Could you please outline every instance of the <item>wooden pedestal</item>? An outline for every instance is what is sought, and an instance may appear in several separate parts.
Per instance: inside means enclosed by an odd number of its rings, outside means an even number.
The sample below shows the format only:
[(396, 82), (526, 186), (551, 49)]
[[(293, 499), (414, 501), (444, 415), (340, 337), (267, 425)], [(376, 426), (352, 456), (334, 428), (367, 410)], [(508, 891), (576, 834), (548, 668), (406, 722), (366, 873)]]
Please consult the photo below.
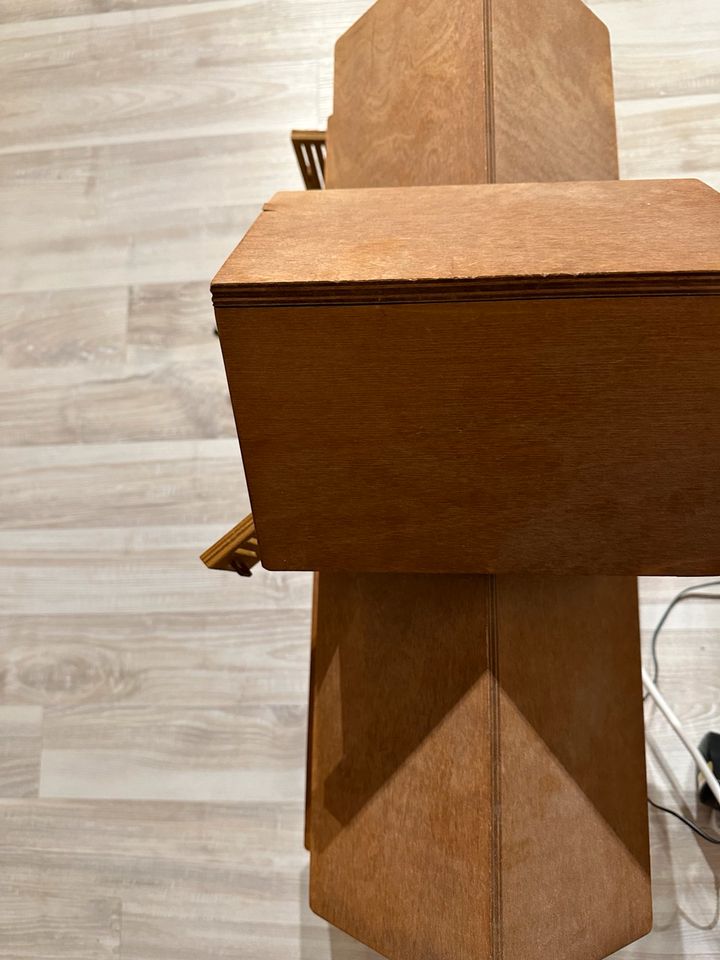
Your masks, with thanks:
[[(650, 931), (651, 917), (636, 581), (631, 578), (544, 578), (342, 574), (320, 573), (316, 580), (309, 733), (307, 841), (311, 851), (311, 906), (318, 914), (394, 960), (546, 960), (596, 960)], [(329, 124), (328, 188), (615, 178), (618, 174), (612, 72), (607, 30), (579, 0), (380, 0), (336, 45), (335, 112)], [(428, 519), (427, 548), (441, 553), (445, 534)]]
[[(545, 285), (517, 358), (511, 348), (522, 292), (507, 291), (486, 315), (466, 303), (433, 320), (415, 296), (391, 315), (384, 280), (401, 277), (407, 285), (432, 275), (432, 259), (407, 265), (397, 239), (415, 240), (421, 228), (368, 240), (361, 221), (340, 239), (312, 220), (278, 242), (246, 243), (215, 279), (216, 312), (248, 478), (261, 558), (272, 569), (321, 569), (316, 579), (310, 708), (307, 839), (311, 854), (311, 906), (321, 916), (394, 960), (598, 960), (649, 931), (651, 910), (636, 580), (594, 573), (639, 572), (604, 524), (615, 508), (611, 494), (587, 498), (582, 470), (603, 484), (625, 450), (587, 469), (595, 437), (577, 420), (584, 467), (567, 490), (552, 481), (563, 417), (594, 397), (585, 379), (595, 348), (562, 347), (582, 326), (582, 303), (570, 307)], [(332, 189), (615, 179), (618, 168), (609, 40), (605, 26), (578, 0), (380, 0), (336, 45), (335, 112), (329, 123), (326, 186)], [(327, 271), (311, 294), (276, 290), (256, 309), (275, 272), (302, 283), (293, 253), (309, 232), (325, 241), (311, 263), (330, 267), (355, 242), (357, 259), (393, 251), (364, 310), (333, 294), (336, 280), (363, 281)], [(503, 465), (493, 446), (462, 433), (468, 397), (479, 412), (497, 401), (493, 422), (519, 487), (505, 498)], [(488, 317), (507, 364), (483, 397), (475, 360), (489, 357), (480, 331)], [(557, 420), (538, 447), (529, 424), (542, 410), (531, 394), (559, 384), (551, 405)], [(632, 322), (613, 299), (617, 355), (603, 367), (611, 399), (623, 355), (620, 340)], [(461, 451), (467, 469), (458, 488), (452, 456), (437, 467), (438, 440)], [(434, 248), (447, 254), (442, 277), (460, 280), (451, 233)], [(528, 499), (545, 484), (560, 512), (528, 511)], [(532, 351), (535, 332), (550, 329), (560, 338), (543, 359)], [(396, 509), (410, 470), (417, 483), (407, 517)], [(595, 286), (585, 306), (600, 329), (606, 313)], [(353, 384), (358, 372), (365, 384), (335, 403), (334, 383)], [(502, 234), (503, 242), (528, 226), (521, 211)], [(526, 391), (521, 410), (508, 387), (518, 373)], [(420, 417), (436, 408), (438, 431), (428, 437)], [(342, 529), (337, 512), (350, 519), (360, 499), (368, 513)], [(494, 477), (487, 504), (476, 498), (483, 476)], [(534, 451), (542, 450), (548, 470), (527, 470)], [(559, 381), (552, 378), (557, 355), (569, 362)], [(469, 219), (470, 235), (483, 235), (483, 219)], [(582, 226), (560, 240), (571, 250)], [(491, 251), (485, 248), (472, 269), (481, 270)], [(436, 340), (448, 368), (438, 372)], [(596, 417), (601, 431), (616, 413)], [(244, 257), (249, 249), (256, 258), (247, 272)], [(510, 541), (505, 520), (518, 521)], [(482, 450), (487, 474), (474, 461)], [(396, 498), (383, 506), (383, 490)]]
[(651, 916), (636, 583), (634, 578), (332, 574), (319, 576), (314, 639), (310, 897), (313, 910), (392, 960), (547, 960), (592, 960), (603, 957), (650, 931)]

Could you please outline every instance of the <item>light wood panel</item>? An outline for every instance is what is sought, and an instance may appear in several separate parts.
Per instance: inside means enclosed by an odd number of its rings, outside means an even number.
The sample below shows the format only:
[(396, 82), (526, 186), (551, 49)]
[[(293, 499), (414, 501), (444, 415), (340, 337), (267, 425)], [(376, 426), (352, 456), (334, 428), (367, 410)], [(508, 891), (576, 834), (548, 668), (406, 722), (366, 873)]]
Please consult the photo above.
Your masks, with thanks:
[[(469, 4), (461, 0), (410, 0), (402, 5), (393, 0), (379, 0), (336, 43), (333, 113), (328, 125), (327, 187), (336, 188), (419, 185), (443, 183), (473, 183), (488, 179), (488, 165), (492, 163), (485, 132), (490, 120), (484, 81), (486, 68), (484, 3)], [(434, 43), (427, 44), (427, 36), (434, 36)]]
[(613, 80), (607, 27), (586, 5), (575, 0), (488, 0), (492, 42), (491, 82), (492, 86), (492, 137), (495, 152), (491, 180), (495, 182), (521, 182), (616, 179), (618, 167)]
[[(97, 402), (108, 405), (103, 441), (75, 444), (78, 430), (55, 415), (56, 392), (43, 389), (52, 364), (83, 364), (92, 380), (101, 345), (115, 343), (127, 284), (165, 285), (155, 298), (148, 286), (139, 294), (130, 336), (161, 384), (169, 350), (182, 349), (188, 362), (212, 325), (206, 286), (214, 270), (273, 191), (301, 187), (288, 139), (291, 126), (322, 126), (331, 110), (332, 48), (336, 39), (368, 6), (367, 0), (292, 0), (262, 4), (214, 2), (196, 20), (188, 4), (162, 4), (170, 16), (161, 24), (142, 15), (156, 0), (5, 0), (0, 6), (4, 110), (0, 150), (15, 151), (0, 163), (3, 218), (0, 286), (22, 299), (0, 300), (3, 333), (13, 330), (6, 364), (23, 369), (13, 388), (37, 398), (13, 434), (45, 435), (51, 443), (2, 450), (0, 517), (6, 530), (0, 541), (0, 700), (6, 705), (153, 704), (155, 717), (142, 734), (150, 749), (170, 707), (305, 702), (310, 578), (257, 574), (249, 581), (202, 572), (196, 554), (247, 511), (236, 440), (202, 441), (206, 427), (199, 420), (191, 440), (129, 443), (117, 413), (133, 383), (121, 377)], [(10, 798), (11, 783), (0, 777), (1, 950), (24, 960), (120, 955), (123, 960), (211, 960), (255, 956), (267, 960), (369, 960), (378, 956), (320, 921), (307, 909), (307, 859), (302, 850), (302, 783), (295, 803), (202, 803)], [(591, 6), (612, 28), (622, 170), (625, 176), (701, 176), (719, 187), (718, 11), (704, 0), (608, 0)], [(651, 814), (657, 928), (650, 938), (618, 954), (625, 960), (716, 960), (716, 880), (720, 859), (669, 818)], [(663, 644), (664, 686), (694, 735), (720, 728), (720, 696), (716, 680), (718, 607), (704, 602), (675, 611)], [(672, 755), (680, 796), (651, 764), (651, 788), (670, 802), (694, 807), (691, 768), (661, 719), (651, 717), (653, 736)], [(683, 581), (648, 579), (642, 583), (645, 631)], [(194, 280), (198, 290), (168, 302), (166, 288), (177, 280)], [(111, 911), (95, 903), (121, 904), (121, 929), (109, 937)], [(194, 405), (196, 381), (180, 369), (186, 403)], [(68, 354), (80, 333), (93, 359)], [(307, 66), (286, 66), (295, 49), (308, 49)], [(105, 51), (115, 42), (107, 74), (94, 50)], [(42, 918), (54, 912), (54, 941), (50, 944)], [(249, 45), (257, 49), (246, 71), (238, 63)], [(73, 322), (57, 327), (46, 319), (58, 313)], [(92, 306), (107, 287), (106, 313)], [(157, 429), (150, 405), (144, 437)], [(216, 352), (218, 402), (224, 373)], [(31, 771), (35, 741), (20, 764)], [(32, 325), (34, 315), (45, 328), (42, 344)], [(258, 78), (243, 93), (241, 74)], [(34, 364), (26, 348), (34, 343), (40, 359)], [(65, 69), (71, 53), (83, 63)], [(68, 373), (65, 392), (78, 388)], [(69, 43), (70, 28), (85, 32)]]
[(492, 956), (495, 882), (490, 816), (493, 775), (489, 663), (485, 634), (491, 614), (481, 578), (327, 574), (319, 574), (314, 660), (310, 903), (314, 910), (361, 941), (398, 960), (421, 954), (430, 958)]
[(499, 782), (496, 802), (498, 806), (502, 956), (541, 960), (549, 954), (557, 958), (601, 957), (645, 935), (652, 927), (645, 777), (637, 766), (644, 753), (642, 720), (639, 707), (641, 695), (637, 586), (633, 577), (539, 577), (511, 576), (496, 578)]
[(469, 4), (461, 0), (411, 0), (400, 5), (393, 0), (379, 0), (336, 44), (333, 114), (329, 122), (327, 185), (336, 188), (615, 178), (617, 170), (613, 91), (607, 30), (586, 6), (573, 0), (545, 0), (528, 5), (522, 0), (486, 0)]

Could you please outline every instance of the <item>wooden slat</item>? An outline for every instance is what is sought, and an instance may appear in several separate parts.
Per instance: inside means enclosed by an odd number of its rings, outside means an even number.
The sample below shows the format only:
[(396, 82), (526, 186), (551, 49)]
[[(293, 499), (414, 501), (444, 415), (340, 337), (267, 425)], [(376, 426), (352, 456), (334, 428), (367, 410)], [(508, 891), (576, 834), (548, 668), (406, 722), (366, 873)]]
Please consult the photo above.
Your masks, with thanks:
[(308, 190), (315, 190), (322, 189), (325, 184), (326, 132), (317, 131), (303, 131), (293, 130), (291, 136), (292, 143), (305, 185)]
[(202, 562), (210, 569), (223, 570), (235, 572), (245, 577), (250, 577), (252, 568), (259, 562), (258, 546), (253, 518), (250, 514), (201, 555)]

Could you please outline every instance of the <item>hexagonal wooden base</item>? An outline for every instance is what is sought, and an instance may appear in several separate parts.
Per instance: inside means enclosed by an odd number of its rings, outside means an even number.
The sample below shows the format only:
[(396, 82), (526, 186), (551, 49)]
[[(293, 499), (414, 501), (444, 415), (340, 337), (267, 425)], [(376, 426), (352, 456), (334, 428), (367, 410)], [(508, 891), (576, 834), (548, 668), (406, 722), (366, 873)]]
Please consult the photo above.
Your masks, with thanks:
[(393, 960), (547, 960), (598, 960), (650, 931), (651, 907), (636, 582), (633, 578), (329, 574), (319, 575), (314, 649), (311, 796), (311, 906), (319, 915)]

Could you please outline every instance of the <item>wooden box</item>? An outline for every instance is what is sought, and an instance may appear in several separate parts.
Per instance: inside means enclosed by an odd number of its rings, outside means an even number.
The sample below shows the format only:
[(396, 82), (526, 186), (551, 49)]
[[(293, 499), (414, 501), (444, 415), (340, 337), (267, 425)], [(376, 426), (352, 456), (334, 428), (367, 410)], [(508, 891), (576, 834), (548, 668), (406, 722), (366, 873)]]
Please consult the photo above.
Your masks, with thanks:
[(407, 572), (693, 574), (715, 571), (720, 564), (720, 417), (720, 204), (718, 194), (698, 181), (627, 181), (344, 190), (276, 196), (217, 275), (212, 290), (263, 564), (270, 569), (322, 569)]

